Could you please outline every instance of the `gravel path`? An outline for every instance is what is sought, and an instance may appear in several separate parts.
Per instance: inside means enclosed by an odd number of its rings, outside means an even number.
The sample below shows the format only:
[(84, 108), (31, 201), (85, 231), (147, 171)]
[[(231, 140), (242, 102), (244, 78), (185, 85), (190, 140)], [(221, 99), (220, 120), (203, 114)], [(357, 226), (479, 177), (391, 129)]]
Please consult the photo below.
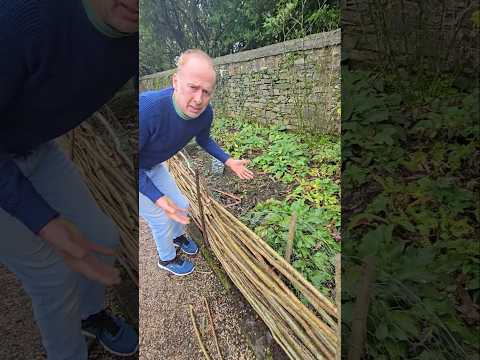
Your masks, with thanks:
[[(16, 279), (15, 275), (8, 270), (4, 266), (0, 265), (0, 330), (2, 345), (0, 348), (0, 360), (17, 360), (41, 360), (46, 359), (46, 354), (42, 345), (39, 331), (33, 318), (33, 313), (30, 299), (23, 289), (20, 282)], [(120, 358), (107, 352), (96, 342), (89, 342), (89, 359), (94, 360), (109, 360), (122, 359), (129, 360), (138, 359), (138, 354), (133, 356)], [(124, 306), (119, 304), (111, 288), (107, 293), (106, 302), (114, 311), (114, 313), (119, 314)]]
[(4, 266), (0, 265), (0, 287), (1, 291), (0, 302), (0, 312), (1, 316), (0, 327), (0, 332), (2, 339), (2, 345), (0, 348), (0, 359), (45, 359), (44, 351), (41, 344), (40, 335), (33, 318), (31, 303), (30, 299), (25, 293), (15, 275), (6, 269)]
[(196, 255), (193, 260), (196, 266), (194, 273), (185, 277), (176, 277), (157, 268), (157, 257), (155, 245), (148, 226), (140, 220), (140, 257), (139, 261), (140, 285), (140, 360), (158, 360), (162, 359), (177, 360), (195, 360), (204, 358), (194, 332), (193, 325), (188, 310), (190, 304), (192, 304), (197, 324), (208, 352), (212, 360), (219, 359), (215, 347), (206, 309), (202, 299), (206, 298), (212, 313), (213, 321), (222, 355), (224, 360), (251, 360), (256, 359), (255, 354), (248, 344), (248, 338), (244, 335), (242, 325), (248, 312), (247, 308), (239, 307), (238, 298), (232, 291), (227, 293), (219, 281), (210, 269), (201, 255)]

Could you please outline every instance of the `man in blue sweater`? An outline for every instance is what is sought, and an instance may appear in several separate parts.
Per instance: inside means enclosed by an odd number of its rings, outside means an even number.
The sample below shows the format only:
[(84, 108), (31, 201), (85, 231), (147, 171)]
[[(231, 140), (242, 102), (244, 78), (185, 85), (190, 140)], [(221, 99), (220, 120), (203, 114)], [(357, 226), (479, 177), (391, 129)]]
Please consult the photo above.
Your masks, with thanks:
[(105, 285), (115, 284), (120, 280), (118, 271), (113, 267), (115, 249), (120, 241), (118, 231), (111, 220), (99, 209), (75, 167), (56, 146), (52, 140), (78, 125), (111, 98), (138, 70), (138, 0), (18, 0), (0, 0), (0, 262), (14, 272), (31, 298), (35, 317), (49, 359), (87, 360), (86, 336), (95, 337), (110, 352), (120, 355), (134, 354), (138, 347), (138, 337), (133, 328), (117, 317), (104, 310)]
[(173, 77), (173, 88), (168, 88), (157, 91), (149, 91), (141, 94), (139, 108), (140, 124), (139, 147), (139, 212), (148, 224), (155, 240), (159, 257), (158, 267), (179, 276), (190, 274), (194, 269), (193, 262), (179, 259), (176, 254), (176, 246), (186, 254), (193, 255), (198, 252), (198, 245), (185, 235), (185, 225), (189, 222), (187, 210), (189, 205), (185, 196), (181, 193), (163, 162), (176, 155), (193, 137), (203, 149), (226, 165), (241, 179), (253, 179), (253, 173), (245, 167), (249, 160), (235, 160), (223, 151), (210, 136), (210, 130), (213, 119), (213, 110), (209, 103), (214, 91), (215, 81), (215, 73), (212, 59), (203, 51), (195, 49), (186, 51), (179, 57), (177, 70)]

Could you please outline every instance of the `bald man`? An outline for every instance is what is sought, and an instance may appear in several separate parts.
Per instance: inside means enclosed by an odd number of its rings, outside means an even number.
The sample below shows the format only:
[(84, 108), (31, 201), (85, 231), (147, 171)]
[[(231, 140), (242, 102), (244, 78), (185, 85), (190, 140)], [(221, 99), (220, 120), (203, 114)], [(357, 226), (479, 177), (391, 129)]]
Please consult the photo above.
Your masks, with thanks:
[(140, 214), (148, 223), (156, 243), (159, 258), (158, 267), (178, 276), (188, 275), (194, 271), (194, 265), (191, 261), (179, 258), (176, 253), (176, 248), (189, 255), (195, 255), (198, 251), (198, 245), (185, 234), (185, 225), (189, 223), (188, 212), (188, 201), (178, 188), (174, 180), (170, 175), (164, 163), (182, 149), (195, 137), (196, 141), (204, 150), (227, 166), (241, 179), (253, 179), (253, 174), (246, 166), (249, 160), (239, 160), (233, 159), (219, 147), (217, 143), (209, 136), (213, 118), (213, 110), (209, 103), (214, 91), (216, 78), (212, 59), (204, 52), (197, 49), (185, 51), (178, 59), (176, 72), (173, 76), (173, 86), (157, 91), (149, 91), (141, 94), (139, 104), (140, 123), (139, 148), (139, 206)]

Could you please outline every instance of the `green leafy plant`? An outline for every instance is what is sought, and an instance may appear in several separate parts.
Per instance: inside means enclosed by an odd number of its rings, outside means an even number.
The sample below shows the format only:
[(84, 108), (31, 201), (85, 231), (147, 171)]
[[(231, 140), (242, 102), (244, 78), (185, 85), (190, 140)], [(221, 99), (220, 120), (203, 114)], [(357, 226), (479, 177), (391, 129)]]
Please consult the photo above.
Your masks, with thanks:
[(298, 218), (297, 229), (294, 241), (292, 264), (303, 276), (322, 292), (331, 296), (331, 291), (334, 287), (334, 257), (340, 250), (339, 236), (340, 224), (340, 188), (339, 184), (340, 164), (340, 140), (336, 136), (289, 132), (282, 126), (264, 126), (251, 122), (236, 119), (220, 118), (214, 125), (213, 134), (218, 140), (233, 156), (253, 158), (252, 163), (255, 170), (264, 172), (281, 182), (290, 185), (292, 190), (282, 201), (273, 199), (261, 202), (243, 216), (242, 220), (277, 251), (283, 255), (285, 251), (285, 246), (291, 214), (295, 211)]
[(297, 215), (297, 228), (295, 233), (292, 265), (301, 273), (318, 289), (328, 296), (334, 285), (335, 263), (335, 254), (340, 251), (340, 245), (334, 238), (328, 229), (332, 226), (339, 227), (340, 223), (339, 212), (329, 208), (313, 208), (305, 204), (302, 198), (291, 203), (286, 201), (270, 200), (259, 204), (242, 218), (259, 236), (266, 240), (273, 249), (284, 255), (290, 220), (293, 210)]

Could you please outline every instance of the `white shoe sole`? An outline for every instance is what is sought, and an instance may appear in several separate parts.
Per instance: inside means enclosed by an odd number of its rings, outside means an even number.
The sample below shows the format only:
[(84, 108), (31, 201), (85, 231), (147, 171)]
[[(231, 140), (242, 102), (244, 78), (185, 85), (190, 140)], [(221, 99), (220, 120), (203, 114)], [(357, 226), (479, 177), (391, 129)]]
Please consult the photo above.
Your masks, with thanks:
[(194, 271), (195, 267), (194, 265), (190, 272), (186, 273), (179, 274), (174, 272), (168, 268), (164, 266), (157, 262), (157, 265), (160, 269), (165, 270), (171, 273), (176, 276), (185, 276), (190, 274)]
[(133, 355), (137, 353), (138, 352), (139, 344), (137, 344), (135, 350), (130, 353), (119, 353), (114, 351), (107, 346), (100, 340), (98, 340), (100, 344), (104, 347), (104, 349), (113, 354), (121, 357), (125, 357)]
[[(137, 353), (138, 352), (139, 344), (137, 344), (135, 350), (129, 353), (119, 353), (115, 351), (110, 348), (104, 343), (100, 340), (97, 340), (102, 346), (105, 350), (112, 354), (122, 357), (125, 357), (133, 355)], [(90, 338), (96, 338), (96, 336), (90, 333), (83, 330), (82, 329), (82, 334), (87, 337)]]

